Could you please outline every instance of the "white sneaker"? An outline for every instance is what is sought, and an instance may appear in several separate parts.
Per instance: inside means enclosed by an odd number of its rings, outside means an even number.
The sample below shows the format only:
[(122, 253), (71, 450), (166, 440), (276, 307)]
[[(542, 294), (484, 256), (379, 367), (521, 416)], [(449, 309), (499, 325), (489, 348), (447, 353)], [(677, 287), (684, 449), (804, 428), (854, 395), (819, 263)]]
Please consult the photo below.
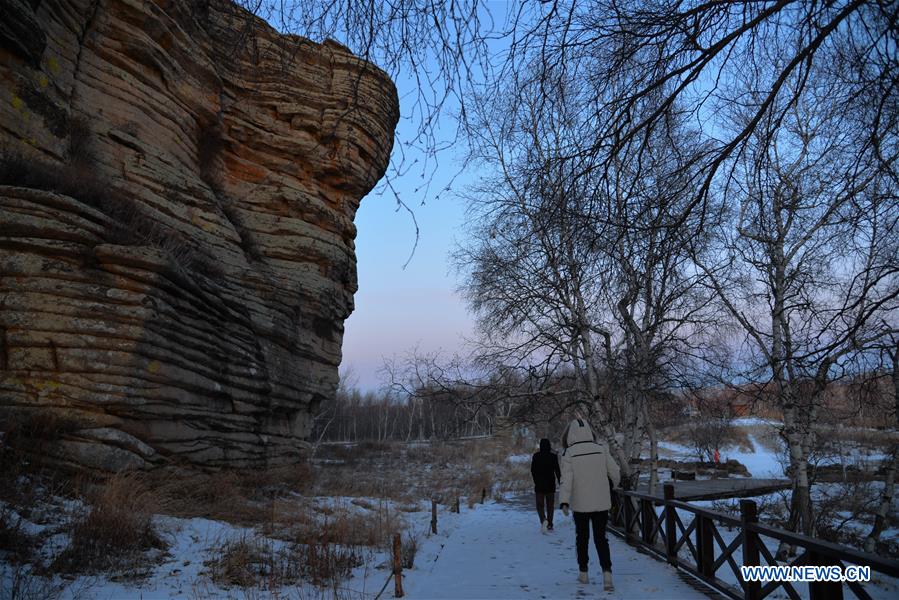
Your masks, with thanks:
[(546, 533), (547, 529), (547, 521), (545, 520), (544, 519), (541, 523), (541, 531), (542, 533)]
[(584, 584), (588, 584), (589, 582), (588, 573), (585, 571), (580, 571), (578, 577), (578, 582)]
[(603, 571), (603, 587), (604, 591), (609, 592), (614, 591), (614, 587), (612, 579), (612, 573), (609, 571)]

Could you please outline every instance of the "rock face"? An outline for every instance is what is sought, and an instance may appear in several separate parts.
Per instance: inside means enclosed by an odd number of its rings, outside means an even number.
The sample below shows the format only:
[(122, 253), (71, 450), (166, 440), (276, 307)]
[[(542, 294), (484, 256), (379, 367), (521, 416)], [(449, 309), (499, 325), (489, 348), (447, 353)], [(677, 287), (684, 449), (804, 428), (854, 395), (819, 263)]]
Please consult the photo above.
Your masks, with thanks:
[(38, 421), (52, 431), (51, 455), (76, 467), (109, 471), (177, 463), (207, 467), (279, 465), (296, 460), (305, 448), (313, 409), (335, 393), (344, 321), (352, 311), (356, 280), (353, 218), (361, 200), (385, 172), (399, 113), (395, 87), (385, 74), (337, 44), (284, 36), (225, 0), (0, 0), (0, 265), (0, 423), (4, 429), (24, 429)]

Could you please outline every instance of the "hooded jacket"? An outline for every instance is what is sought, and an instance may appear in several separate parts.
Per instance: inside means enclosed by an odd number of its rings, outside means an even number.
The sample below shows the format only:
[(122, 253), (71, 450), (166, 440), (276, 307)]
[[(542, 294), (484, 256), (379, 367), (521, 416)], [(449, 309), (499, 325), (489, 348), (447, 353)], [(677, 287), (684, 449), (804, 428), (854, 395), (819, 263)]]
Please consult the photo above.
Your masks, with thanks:
[(609, 480), (616, 486), (620, 483), (620, 473), (619, 466), (611, 456), (608, 447), (604, 442), (598, 443), (589, 425), (583, 419), (575, 419), (567, 427), (562, 437), (564, 450), (561, 460), (561, 483), (559, 504), (568, 504), (573, 511), (578, 512), (604, 511), (611, 509), (611, 498)]
[(549, 440), (544, 438), (540, 440), (540, 451), (536, 453), (532, 456), (531, 471), (535, 487), (535, 492), (547, 494), (556, 492), (556, 482), (560, 476), (560, 467), (557, 455), (551, 451), (551, 444)]

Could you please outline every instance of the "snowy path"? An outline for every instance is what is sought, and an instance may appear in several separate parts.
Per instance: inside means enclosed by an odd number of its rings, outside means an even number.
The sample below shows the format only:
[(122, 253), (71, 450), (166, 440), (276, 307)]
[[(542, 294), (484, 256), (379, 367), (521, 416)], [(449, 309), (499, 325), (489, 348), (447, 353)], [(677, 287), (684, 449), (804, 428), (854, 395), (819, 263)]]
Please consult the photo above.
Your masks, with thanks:
[(609, 535), (615, 580), (615, 593), (603, 593), (596, 551), (591, 545), (589, 585), (577, 584), (577, 566), (575, 558), (573, 520), (556, 511), (555, 532), (541, 534), (535, 512), (527, 497), (505, 503), (480, 505), (459, 515), (441, 515), (447, 530), (425, 540), (419, 549), (414, 569), (404, 573), (407, 597), (412, 599), (449, 598), (481, 599), (516, 598), (528, 599), (585, 598), (643, 598), (654, 596), (669, 599), (703, 599), (708, 598), (681, 579), (675, 570), (666, 564), (639, 553), (614, 536)]

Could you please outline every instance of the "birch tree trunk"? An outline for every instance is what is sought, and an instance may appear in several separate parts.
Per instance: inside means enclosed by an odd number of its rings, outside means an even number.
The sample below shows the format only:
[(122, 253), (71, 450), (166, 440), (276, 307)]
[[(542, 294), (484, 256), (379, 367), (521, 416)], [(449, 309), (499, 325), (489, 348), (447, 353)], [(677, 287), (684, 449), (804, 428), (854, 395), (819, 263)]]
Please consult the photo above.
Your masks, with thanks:
[[(873, 526), (864, 543), (864, 551), (873, 552), (882, 532), (886, 527), (895, 491), (895, 480), (897, 464), (899, 460), (899, 446), (894, 439), (890, 454), (890, 459), (886, 473), (881, 501), (876, 512)], [(896, 422), (894, 424), (894, 436), (899, 432), (899, 383), (899, 346), (892, 351), (892, 380), (894, 395), (894, 406)]]

